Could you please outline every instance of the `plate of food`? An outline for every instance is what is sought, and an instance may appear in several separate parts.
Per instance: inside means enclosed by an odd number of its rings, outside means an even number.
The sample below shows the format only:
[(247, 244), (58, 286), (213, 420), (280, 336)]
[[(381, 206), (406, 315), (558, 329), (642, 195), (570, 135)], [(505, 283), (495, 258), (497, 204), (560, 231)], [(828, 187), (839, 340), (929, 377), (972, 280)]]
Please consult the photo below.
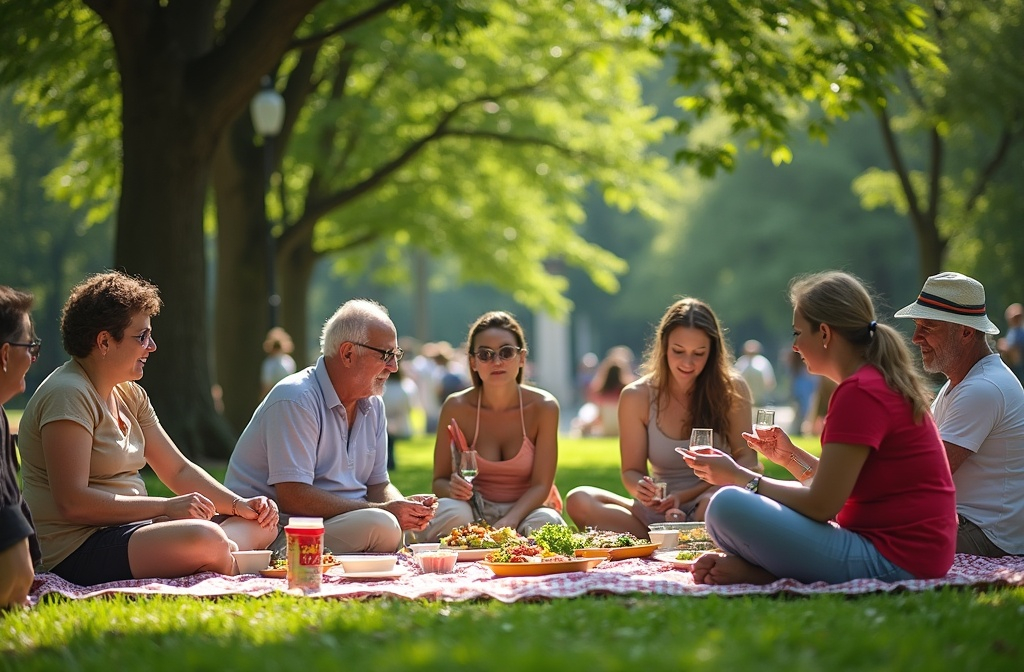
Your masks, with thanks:
[[(262, 576), (270, 578), (287, 578), (287, 558), (277, 558), (272, 561), (270, 568), (259, 571)], [(322, 561), (321, 568), (324, 573), (331, 568), (339, 565), (338, 561), (332, 553), (328, 552), (324, 552), (322, 556)]]
[(678, 550), (655, 554), (654, 559), (671, 564), (676, 568), (686, 571), (691, 571), (696, 560), (703, 555), (712, 551), (700, 550)]
[(485, 560), (479, 563), (489, 568), (496, 576), (505, 577), (539, 576), (573, 572), (585, 572), (589, 571), (604, 561), (604, 557), (597, 558), (551, 559), (536, 561), (514, 562), (493, 562)]
[(507, 527), (498, 529), (491, 526), (473, 523), (453, 529), (450, 533), (440, 539), (440, 548), (458, 551), (458, 561), (473, 561), (482, 559), (490, 552), (511, 541), (523, 539), (514, 529)]
[(646, 543), (639, 543), (641, 544), (631, 546), (611, 547), (591, 547), (578, 549), (574, 552), (577, 557), (602, 557), (612, 560), (647, 557), (653, 554), (660, 546), (660, 544)]

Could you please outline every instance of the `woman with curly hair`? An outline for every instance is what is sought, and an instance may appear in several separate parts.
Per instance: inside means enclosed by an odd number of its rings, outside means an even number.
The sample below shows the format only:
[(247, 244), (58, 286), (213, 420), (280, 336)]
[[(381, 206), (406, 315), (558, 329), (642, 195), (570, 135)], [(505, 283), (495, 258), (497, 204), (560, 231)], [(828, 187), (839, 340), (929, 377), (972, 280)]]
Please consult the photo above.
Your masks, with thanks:
[[(650, 523), (664, 522), (668, 513), (675, 520), (701, 521), (713, 489), (680, 460), (675, 448), (688, 446), (691, 430), (696, 427), (714, 429), (714, 444), (751, 469), (759, 469), (758, 457), (743, 440), (743, 432), (751, 430), (751, 405), (749, 387), (731, 365), (733, 360), (716, 316), (707, 304), (695, 298), (682, 298), (669, 307), (661, 320), (641, 368), (642, 377), (622, 390), (618, 408), (622, 482), (632, 499), (595, 487), (581, 486), (568, 493), (565, 510), (577, 526), (627, 532), (646, 539)], [(664, 497), (658, 492), (656, 481), (668, 485)]]
[[(162, 305), (156, 286), (118, 271), (92, 275), (74, 288), (63, 309), (61, 325), (63, 347), (72, 358), (48, 376), (29, 400), (20, 424), (20, 444), (24, 465), (25, 496), (36, 520), (42, 556), (40, 567), (80, 586), (137, 578), (180, 577), (204, 571), (235, 574), (231, 550), (265, 548), (277, 536), (278, 506), (266, 497), (241, 498), (184, 456), (162, 427), (147, 394), (139, 384), (150, 356), (157, 350), (151, 321)], [(147, 465), (177, 497), (149, 496), (139, 471)]]

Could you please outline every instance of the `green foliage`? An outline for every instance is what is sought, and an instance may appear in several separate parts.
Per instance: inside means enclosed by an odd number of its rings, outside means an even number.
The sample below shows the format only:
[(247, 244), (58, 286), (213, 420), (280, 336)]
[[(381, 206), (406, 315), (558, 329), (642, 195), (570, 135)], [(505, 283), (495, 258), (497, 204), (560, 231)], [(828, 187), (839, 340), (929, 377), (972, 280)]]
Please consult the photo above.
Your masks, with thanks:
[[(818, 110), (810, 116), (812, 134), (820, 136), (834, 121), (865, 107), (876, 109), (895, 88), (894, 74), (911, 63), (926, 68), (942, 67), (932, 43), (923, 36), (924, 11), (910, 0), (865, 3), (854, 0), (757, 0), (753, 1), (719, 0), (697, 3), (674, 0), (627, 0), (624, 7), (647, 18), (661, 48), (676, 59), (676, 80), (694, 91), (680, 100), (679, 132), (689, 134), (695, 121), (725, 114), (733, 135), (743, 135), (777, 162), (784, 162), (784, 145), (794, 126), (794, 116), (803, 116), (803, 108), (814, 104)], [(723, 144), (691, 142), (677, 156), (693, 163), (702, 175), (710, 175), (718, 168), (733, 168), (735, 152)]]
[[(64, 157), (66, 147), (52, 130), (40, 130), (20, 117), (20, 109), (13, 103), (11, 90), (0, 90), (0, 238), (5, 244), (5, 262), (0, 267), (0, 283), (31, 291), (35, 298), (33, 310), (36, 331), (44, 343), (39, 359), (27, 374), (27, 390), (32, 391), (44, 377), (67, 358), (60, 345), (59, 314), (69, 288), (85, 274), (110, 266), (112, 226), (109, 220), (93, 224), (84, 220), (82, 214), (65, 204), (48, 198), (42, 185), (47, 174)], [(20, 395), (12, 403), (18, 407), (27, 402), (27, 395)]]
[[(600, 3), (558, 6), (541, 3), (488, 2), (488, 24), (460, 30), (459, 40), (436, 45), (402, 11), (346, 35), (344, 48), (325, 47), (318, 65), (326, 75), (345, 67), (344, 87), (322, 87), (321, 94), (304, 109), (286, 164), (286, 212), (306, 213), (325, 201), (334, 205), (320, 217), (313, 244), (320, 255), (352, 250), (335, 261), (337, 274), (353, 274), (374, 267), (378, 281), (393, 283), (410, 280), (401, 260), (409, 248), (458, 261), (445, 277), (509, 288), (516, 302), (561, 313), (567, 309), (564, 281), (548, 272), (550, 259), (585, 270), (591, 281), (606, 291), (615, 291), (625, 266), (620, 259), (581, 237), (576, 229), (586, 217), (580, 202), (595, 189), (611, 207), (663, 218), (662, 199), (674, 188), (667, 175), (668, 161), (649, 150), (672, 126), (642, 102), (638, 75), (658, 66), (631, 22), (612, 15)], [(378, 239), (379, 253), (369, 255), (358, 242)]]
[[(790, 343), (792, 310), (787, 297), (788, 282), (798, 274), (831, 268), (845, 268), (869, 282), (879, 295), (878, 310), (883, 320), (913, 295), (918, 286), (913, 232), (892, 212), (864, 212), (849, 186), (859, 173), (885, 158), (870, 118), (862, 114), (834, 127), (827, 148), (808, 138), (793, 139), (793, 162), (777, 166), (748, 149), (741, 154), (737, 170), (708, 182), (692, 168), (680, 168), (677, 175), (685, 196), (673, 207), (673, 215), (648, 246), (624, 255), (634, 269), (625, 279), (620, 299), (606, 309), (610, 319), (601, 320), (609, 345), (622, 342), (639, 351), (652, 333), (658, 317), (677, 295), (697, 296), (709, 302), (716, 311), (735, 350), (748, 337), (761, 340), (770, 359)], [(728, 131), (725, 119), (717, 118), (695, 127), (693, 135), (711, 142)]]
[(1016, 301), (1024, 291), (1024, 283), (1011, 260), (1019, 258), (1024, 242), (1020, 226), (1006, 226), (1024, 207), (1024, 197), (1019, 188), (1024, 175), (1024, 66), (1020, 46), (1024, 41), (1024, 1), (991, 3), (980, 0), (956, 0), (931, 6), (924, 28), (941, 50), (943, 68), (909, 66), (902, 94), (890, 93), (883, 123), (893, 131), (889, 169), (870, 168), (853, 185), (866, 208), (890, 208), (910, 218), (915, 228), (935, 237), (942, 248), (929, 270), (957, 270), (980, 277), (995, 305)]

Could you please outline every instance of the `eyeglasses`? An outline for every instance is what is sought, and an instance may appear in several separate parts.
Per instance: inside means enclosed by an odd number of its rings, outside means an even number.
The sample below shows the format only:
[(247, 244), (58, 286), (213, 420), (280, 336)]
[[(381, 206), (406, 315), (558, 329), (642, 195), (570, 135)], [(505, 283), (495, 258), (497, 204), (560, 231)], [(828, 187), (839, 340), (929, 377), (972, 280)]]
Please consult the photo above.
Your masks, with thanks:
[(145, 329), (142, 334), (130, 337), (138, 341), (142, 347), (146, 348), (151, 344), (155, 344), (155, 340), (153, 339), (152, 330), (150, 329)]
[(511, 345), (504, 345), (496, 351), (489, 348), (483, 347), (478, 348), (471, 354), (481, 362), (489, 362), (493, 360), (506, 361), (515, 357), (522, 352), (522, 348)]
[(400, 347), (386, 350), (362, 343), (353, 342), (353, 344), (359, 346), (367, 348), (381, 354), (381, 358), (384, 363), (389, 364), (393, 357), (396, 363), (402, 359), (404, 355), (404, 350)]
[(33, 358), (38, 357), (41, 349), (41, 339), (36, 338), (31, 343), (5, 342), (9, 345), (28, 348), (29, 353)]

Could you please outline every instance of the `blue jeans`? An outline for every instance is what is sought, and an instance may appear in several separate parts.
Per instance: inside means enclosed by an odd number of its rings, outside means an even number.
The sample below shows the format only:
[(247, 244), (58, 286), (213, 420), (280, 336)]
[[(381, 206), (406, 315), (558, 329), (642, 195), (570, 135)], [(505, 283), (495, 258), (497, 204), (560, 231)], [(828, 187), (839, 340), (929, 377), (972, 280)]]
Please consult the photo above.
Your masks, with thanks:
[(876, 579), (888, 582), (912, 579), (916, 577), (886, 559), (866, 538), (833, 524), (817, 522), (773, 500), (738, 487), (723, 487), (711, 498), (706, 514), (707, 531), (715, 543), (727, 553), (738, 556), (780, 578), (792, 578), (804, 583), (818, 582), (841, 583), (855, 579)]

